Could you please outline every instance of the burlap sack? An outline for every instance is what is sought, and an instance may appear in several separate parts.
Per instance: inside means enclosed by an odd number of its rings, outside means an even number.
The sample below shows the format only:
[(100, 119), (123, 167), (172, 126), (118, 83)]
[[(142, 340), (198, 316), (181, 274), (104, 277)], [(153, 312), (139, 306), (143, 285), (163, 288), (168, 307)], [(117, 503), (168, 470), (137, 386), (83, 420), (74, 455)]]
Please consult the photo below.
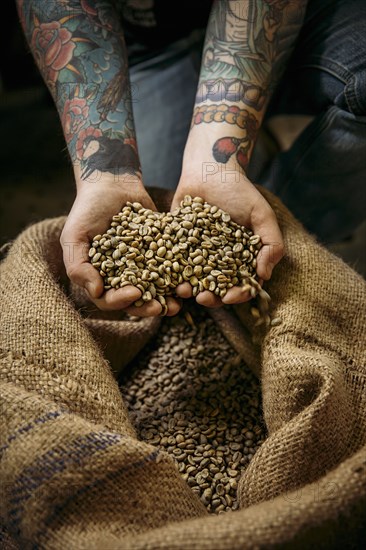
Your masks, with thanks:
[(4, 531), (3, 547), (59, 549), (231, 549), (270, 547), (307, 548), (315, 544), (322, 548), (361, 548), (366, 536), (366, 426), (365, 357), (366, 283), (340, 260), (318, 245), (273, 196), (265, 193), (278, 215), (286, 243), (287, 252), (267, 286), (283, 324), (262, 335), (261, 356), (249, 345), (245, 334), (256, 332), (246, 304), (235, 308), (236, 316), (215, 315), (225, 335), (261, 375), (263, 409), (269, 435), (249, 465), (239, 484), (241, 510), (211, 517), (180, 476), (169, 457), (152, 446), (137, 440), (109, 365), (94, 339), (95, 335), (117, 369), (123, 367), (157, 330), (159, 320), (127, 321), (120, 315), (108, 319), (68, 295), (68, 284), (62, 270), (61, 252), (58, 242), (64, 219), (47, 220), (21, 233), (1, 266), (1, 458), (0, 481), (2, 491), (1, 516)]

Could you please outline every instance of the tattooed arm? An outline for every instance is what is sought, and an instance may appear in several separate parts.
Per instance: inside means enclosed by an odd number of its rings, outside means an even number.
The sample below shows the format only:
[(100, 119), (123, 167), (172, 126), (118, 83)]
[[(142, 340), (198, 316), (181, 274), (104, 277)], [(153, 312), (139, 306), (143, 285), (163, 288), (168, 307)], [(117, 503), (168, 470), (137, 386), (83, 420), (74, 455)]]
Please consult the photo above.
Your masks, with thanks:
[[(77, 189), (77, 196), (61, 236), (65, 265), (69, 278), (85, 288), (95, 303), (102, 309), (120, 309), (128, 306), (141, 295), (140, 291), (132, 287), (108, 291), (102, 297), (103, 287), (102, 279), (88, 261), (89, 244), (94, 235), (106, 230), (111, 218), (128, 200), (141, 202), (144, 206), (155, 209), (154, 205), (143, 186), (134, 129), (126, 52), (123, 35), (112, 2), (107, 0), (17, 0), (18, 12), (33, 55), (56, 103), (70, 156), (73, 164)], [(139, 315), (152, 315), (161, 313), (161, 306), (156, 300), (132, 312)], [(177, 302), (171, 302), (171, 314), (177, 311)]]
[[(275, 216), (269, 205), (246, 176), (246, 171), (257, 135), (269, 98), (284, 69), (302, 23), (306, 1), (301, 0), (215, 0), (207, 29), (200, 76), (191, 128), (185, 150), (181, 179), (174, 199), (173, 208), (186, 193), (203, 196), (206, 200), (227, 210), (237, 222), (250, 227), (261, 236), (265, 244), (258, 257), (257, 271), (260, 278), (269, 279), (273, 268), (283, 255), (283, 241)], [(226, 303), (236, 303), (248, 300), (250, 295), (242, 293), (240, 288), (232, 288), (222, 300)], [(211, 293), (205, 292), (197, 296), (197, 301), (208, 306), (218, 306), (222, 302)], [(191, 290), (186, 286), (181, 288), (181, 296), (189, 296)]]

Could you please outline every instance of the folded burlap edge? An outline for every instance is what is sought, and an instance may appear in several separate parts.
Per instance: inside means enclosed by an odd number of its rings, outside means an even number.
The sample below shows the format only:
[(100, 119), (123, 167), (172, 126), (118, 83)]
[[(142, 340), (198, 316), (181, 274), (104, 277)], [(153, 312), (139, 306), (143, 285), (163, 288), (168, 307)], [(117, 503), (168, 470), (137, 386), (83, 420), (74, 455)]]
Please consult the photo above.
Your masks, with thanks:
[[(223, 517), (194, 521), (200, 527), (196, 530), (184, 523), (149, 532), (148, 539), (143, 534), (130, 539), (131, 547), (172, 548), (184, 540), (192, 548), (206, 548), (212, 542), (213, 522), (218, 526), (214, 536), (219, 548), (235, 548), (234, 540), (228, 536), (228, 529), (237, 536), (238, 547), (245, 547), (243, 535), (248, 536), (253, 543), (268, 544), (277, 540), (283, 544), (297, 536), (299, 545), (307, 541), (321, 541), (324, 547), (331, 547), (323, 526), (329, 523), (334, 529), (333, 543), (344, 539), (344, 528), (352, 527), (357, 539), (363, 528), (357, 521), (362, 515), (360, 511), (365, 499), (366, 489), (362, 476), (365, 466), (365, 421), (362, 412), (365, 365), (364, 361), (365, 339), (360, 329), (365, 323), (365, 316), (359, 306), (365, 303), (365, 282), (339, 260), (320, 247), (270, 194), (264, 193), (276, 209), (284, 233), (289, 256), (278, 267), (268, 288), (273, 298), (276, 315), (283, 315), (286, 308), (293, 316), (296, 309), (291, 296), (284, 296), (278, 289), (281, 278), (287, 280), (287, 292), (294, 283), (294, 277), (308, 268), (310, 279), (316, 271), (318, 280), (323, 275), (318, 266), (302, 265), (300, 257), (291, 248), (291, 238), (298, 233), (302, 238), (298, 246), (312, 250), (316, 265), (320, 256), (330, 264), (327, 283), (332, 277), (331, 269), (338, 269), (340, 281), (347, 280), (352, 289), (351, 298), (349, 290), (340, 287), (335, 295), (347, 311), (335, 316), (328, 303), (314, 300), (304, 308), (305, 323), (304, 332), (287, 326), (286, 317), (282, 326), (272, 328), (263, 335), (262, 358), (267, 367), (261, 372), (264, 389), (264, 410), (270, 430), (270, 436), (251, 463), (241, 482), (242, 505), (247, 507), (240, 512)], [(322, 411), (328, 411), (332, 401), (331, 425), (336, 431), (345, 430), (343, 440), (333, 438), (327, 443), (327, 433), (321, 440), (321, 450), (327, 454), (335, 447), (334, 457), (328, 462), (320, 460), (317, 470), (306, 464), (306, 479), (299, 480), (296, 475), (301, 467), (300, 452), (314, 455), (305, 444), (296, 445), (296, 424), (307, 419), (306, 433), (310, 441), (314, 435), (312, 422), (316, 417), (319, 424)], [(43, 242), (50, 230), (61, 229), (59, 219), (37, 224), (37, 237), (32, 227), (19, 238), (30, 237), (31, 246), (27, 242), (25, 253), (32, 255), (32, 246), (37, 247), (37, 254), (42, 254), (41, 248), (36, 245), (37, 238)], [(336, 335), (322, 340), (313, 336), (310, 329), (319, 309), (327, 322), (332, 321), (337, 328)], [(284, 361), (283, 346), (300, 350), (305, 371), (300, 384), (284, 385), (284, 381), (296, 373), (297, 360)], [(45, 281), (42, 288), (55, 284), (55, 266), (59, 265), (59, 256), (50, 254), (48, 263), (52, 277), (44, 271)], [(255, 331), (246, 306), (234, 308), (251, 335)], [(273, 510), (272, 520), (260, 526), (258, 508), (262, 505)], [(31, 363), (24, 361), (19, 347), (12, 356), (13, 363), (26, 372)], [(284, 430), (288, 441), (293, 442), (293, 448), (279, 450), (278, 438)], [(339, 493), (335, 499), (324, 488), (323, 482), (328, 483), (335, 479)], [(316, 508), (310, 506), (314, 496), (314, 483), (325, 491), (316, 500)], [(292, 533), (274, 527), (275, 522), (291, 523)], [(279, 407), (285, 389), (290, 391), (289, 405)], [(282, 495), (286, 495), (283, 515), (277, 510)], [(6, 292), (10, 295), (14, 279), (4, 284)], [(352, 343), (341, 337), (342, 331), (354, 336)], [(12, 262), (15, 282), (20, 283), (16, 265)], [(268, 477), (275, 468), (278, 474), (272, 480), (273, 484), (268, 483)], [(290, 520), (288, 503), (299, 525)], [(13, 322), (14, 314), (9, 329), (16, 330), (21, 325)], [(33, 365), (39, 364), (40, 357), (33, 354)], [(244, 517), (251, 518), (247, 527), (243, 530)], [(290, 466), (284, 472), (283, 463), (285, 457)], [(333, 284), (327, 284), (327, 291), (334, 292)], [(302, 487), (302, 497), (297, 500), (295, 496)], [(52, 294), (56, 300), (62, 299), (61, 293)], [(307, 516), (299, 522), (301, 511)], [(323, 375), (319, 377), (318, 368), (323, 368)], [(290, 474), (296, 481), (288, 483)], [(69, 303), (72, 319), (76, 319)], [(322, 436), (321, 424), (317, 436)], [(27, 318), (32, 317), (26, 307)], [(310, 372), (306, 366), (312, 361)], [(346, 467), (348, 474), (342, 478)], [(235, 530), (236, 521), (241, 525)], [(95, 363), (95, 348), (92, 354)], [(315, 440), (314, 448), (320, 445)], [(227, 546), (231, 540), (234, 546)], [(286, 269), (290, 274), (286, 279)], [(273, 418), (274, 410), (278, 416)], [(344, 524), (339, 523), (341, 516)], [(41, 320), (47, 322), (44, 315)]]

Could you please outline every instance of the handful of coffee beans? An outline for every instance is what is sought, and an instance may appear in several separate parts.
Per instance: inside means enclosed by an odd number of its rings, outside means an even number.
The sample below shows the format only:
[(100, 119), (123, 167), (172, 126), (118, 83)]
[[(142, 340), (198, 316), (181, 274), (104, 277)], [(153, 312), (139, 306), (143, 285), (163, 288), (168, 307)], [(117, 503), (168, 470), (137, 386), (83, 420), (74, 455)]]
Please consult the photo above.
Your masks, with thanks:
[(262, 246), (261, 238), (250, 230), (234, 222), (228, 213), (216, 206), (212, 206), (199, 197), (185, 196), (179, 207), (173, 212), (161, 213), (146, 209), (138, 202), (127, 202), (119, 214), (114, 215), (109, 229), (103, 235), (99, 234), (94, 237), (89, 253), (90, 261), (103, 278), (105, 290), (122, 288), (127, 285), (135, 285), (143, 295), (134, 305), (138, 307), (153, 299), (159, 300), (165, 315), (167, 310), (166, 296), (173, 296), (176, 286), (186, 281), (191, 284), (194, 296), (207, 289), (222, 298), (232, 286), (241, 286), (255, 297), (259, 292), (262, 312), (253, 307), (253, 313), (261, 321), (270, 322), (267, 314), (269, 297), (257, 280), (256, 269), (258, 253)]

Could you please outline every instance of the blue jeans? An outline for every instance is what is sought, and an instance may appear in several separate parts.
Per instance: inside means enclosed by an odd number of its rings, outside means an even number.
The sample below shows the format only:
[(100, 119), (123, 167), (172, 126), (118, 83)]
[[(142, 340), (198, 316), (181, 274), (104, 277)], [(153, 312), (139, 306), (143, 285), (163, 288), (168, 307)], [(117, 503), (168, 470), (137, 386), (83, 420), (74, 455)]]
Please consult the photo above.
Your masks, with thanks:
[[(275, 193), (304, 225), (321, 240), (328, 243), (337, 241), (349, 235), (365, 219), (366, 197), (366, 0), (310, 0), (305, 21), (287, 69), (268, 108), (267, 117), (279, 114), (304, 114), (314, 116), (313, 120), (298, 137), (288, 151), (278, 153), (271, 162), (269, 167), (257, 176), (256, 181)], [(189, 129), (199, 71), (199, 60), (203, 42), (203, 33), (198, 33), (173, 45), (160, 57), (131, 68), (131, 83), (135, 95), (133, 104), (137, 137), (145, 184), (175, 189), (179, 179), (184, 147)]]
[(189, 37), (171, 45), (164, 53), (154, 58), (130, 68), (131, 93), (137, 141), (145, 186), (157, 186), (169, 189), (176, 189), (180, 176), (183, 153), (190, 126), (197, 87), (204, 36), (204, 32), (195, 32)]

